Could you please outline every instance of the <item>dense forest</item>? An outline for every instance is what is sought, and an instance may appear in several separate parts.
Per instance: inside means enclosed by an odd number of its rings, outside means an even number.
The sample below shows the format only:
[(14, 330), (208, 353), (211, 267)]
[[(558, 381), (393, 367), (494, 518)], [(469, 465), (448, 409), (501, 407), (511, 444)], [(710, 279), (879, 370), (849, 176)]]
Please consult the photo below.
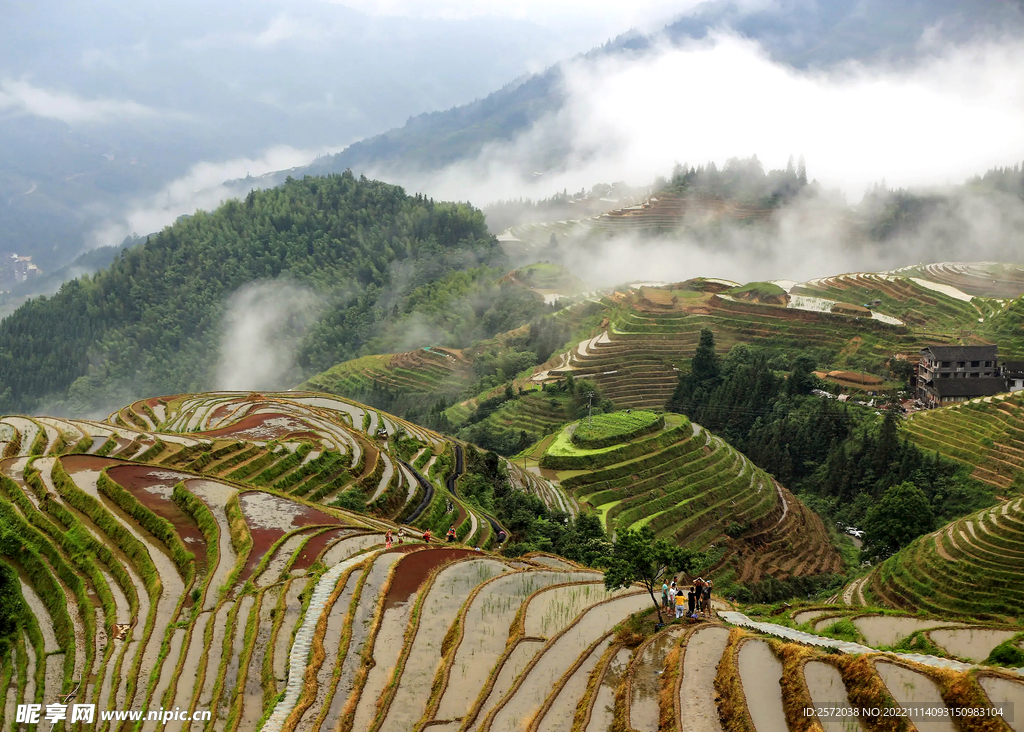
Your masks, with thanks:
[[(55, 295), (29, 301), (0, 324), (0, 412), (29, 411), (50, 399), (65, 412), (94, 412), (142, 395), (209, 389), (224, 333), (225, 302), (247, 282), (285, 282), (309, 292), (318, 315), (298, 345), (297, 366), (310, 374), (373, 348), (422, 345), (413, 341), (451, 335), (467, 343), (535, 318), (542, 304), (494, 285), (495, 266), (505, 262), (497, 242), (487, 233), (482, 213), (466, 205), (437, 202), (393, 186), (344, 174), (318, 178), (309, 177), (230, 201), (211, 213), (198, 212), (121, 254), (108, 269), (66, 283)], [(261, 344), (253, 344), (256, 359)]]
[[(716, 354), (713, 333), (705, 328), (690, 371), (682, 375), (667, 408), (682, 413), (729, 441), (798, 495), (815, 510), (832, 520), (860, 526), (868, 535), (868, 555), (886, 555), (935, 527), (994, 501), (991, 488), (969, 477), (969, 468), (920, 449), (899, 435), (900, 418), (894, 406), (879, 415), (875, 409), (843, 404), (810, 393), (817, 384), (813, 361), (805, 356), (793, 357), (774, 349), (737, 345), (722, 359)], [(900, 512), (909, 524), (889, 528), (882, 506), (914, 500), (920, 504), (914, 512)]]

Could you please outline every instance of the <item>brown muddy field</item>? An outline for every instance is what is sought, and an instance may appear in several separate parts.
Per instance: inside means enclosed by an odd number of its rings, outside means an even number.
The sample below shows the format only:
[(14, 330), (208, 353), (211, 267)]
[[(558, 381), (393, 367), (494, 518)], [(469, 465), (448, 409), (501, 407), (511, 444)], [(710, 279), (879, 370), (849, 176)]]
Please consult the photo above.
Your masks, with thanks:
[(292, 415), (281, 413), (261, 413), (248, 415), (237, 422), (228, 426), (198, 433), (208, 438), (232, 438), (250, 441), (268, 441), (287, 437), (297, 439), (318, 439), (319, 436), (308, 423)]
[(256, 563), (287, 533), (299, 528), (324, 525), (339, 525), (339, 520), (323, 512), (296, 502), (265, 493), (251, 491), (240, 494), (239, 499), (242, 512), (250, 531), (253, 543), (246, 571), (250, 573), (256, 565), (252, 564), (255, 557)]
[(186, 474), (138, 465), (118, 465), (107, 470), (107, 476), (131, 493), (142, 505), (171, 523), (189, 551), (196, 555), (197, 569), (206, 568), (205, 560), (207, 548), (206, 540), (195, 521), (172, 500), (172, 491), (175, 484), (194, 477)]
[(339, 528), (323, 532), (312, 538), (306, 543), (291, 567), (291, 573), (296, 574), (305, 573), (332, 542), (350, 532), (350, 530)]
[[(387, 610), (407, 602), (411, 596), (420, 587), (431, 572), (446, 563), (469, 556), (476, 556), (479, 552), (463, 549), (438, 549), (413, 552), (401, 561), (396, 570), (390, 587), (385, 598), (384, 608)], [(410, 548), (418, 548), (415, 544)]]

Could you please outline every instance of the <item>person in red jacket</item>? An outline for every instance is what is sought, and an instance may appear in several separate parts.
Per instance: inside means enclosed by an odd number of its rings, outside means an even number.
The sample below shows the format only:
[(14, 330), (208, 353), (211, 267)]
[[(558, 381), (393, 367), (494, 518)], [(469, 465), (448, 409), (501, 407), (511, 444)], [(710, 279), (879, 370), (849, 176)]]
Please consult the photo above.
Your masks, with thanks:
[(449, 543), (457, 541), (457, 535), (456, 530), (454, 524), (449, 527), (451, 528), (447, 531), (447, 540)]

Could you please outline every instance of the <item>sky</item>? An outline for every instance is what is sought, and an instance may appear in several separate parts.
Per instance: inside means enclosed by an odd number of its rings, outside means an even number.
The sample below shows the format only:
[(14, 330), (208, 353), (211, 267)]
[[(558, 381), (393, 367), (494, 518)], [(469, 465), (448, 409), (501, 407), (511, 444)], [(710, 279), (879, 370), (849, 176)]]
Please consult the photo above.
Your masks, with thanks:
[[(581, 29), (585, 32), (613, 37), (629, 29), (652, 30), (664, 25), (667, 20), (696, 6), (702, 0), (632, 0), (626, 3), (619, 0), (520, 0), (512, 3), (499, 0), (434, 0), (427, 2), (420, 0), (330, 0), (336, 4), (352, 7), (371, 14), (409, 17), (459, 19), (478, 17), (493, 17), (527, 20), (538, 25), (558, 28), (563, 32), (574, 33)], [(743, 5), (767, 4), (771, 0), (744, 0)]]

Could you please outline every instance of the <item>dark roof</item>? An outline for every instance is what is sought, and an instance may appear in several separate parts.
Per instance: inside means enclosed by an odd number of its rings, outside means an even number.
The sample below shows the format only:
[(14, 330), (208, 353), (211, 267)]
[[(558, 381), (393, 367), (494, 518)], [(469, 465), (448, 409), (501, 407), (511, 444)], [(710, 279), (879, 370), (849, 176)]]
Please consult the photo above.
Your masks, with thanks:
[(973, 397), (990, 396), (1007, 391), (1005, 379), (998, 377), (981, 377), (977, 378), (959, 378), (935, 379), (931, 385), (940, 397)]
[(994, 345), (980, 345), (978, 346), (928, 346), (922, 349), (921, 352), (929, 351), (937, 361), (945, 361), (996, 360), (998, 355), (998, 347)]
[(1004, 371), (1016, 373), (1024, 372), (1024, 361), (1007, 361), (1002, 364)]

